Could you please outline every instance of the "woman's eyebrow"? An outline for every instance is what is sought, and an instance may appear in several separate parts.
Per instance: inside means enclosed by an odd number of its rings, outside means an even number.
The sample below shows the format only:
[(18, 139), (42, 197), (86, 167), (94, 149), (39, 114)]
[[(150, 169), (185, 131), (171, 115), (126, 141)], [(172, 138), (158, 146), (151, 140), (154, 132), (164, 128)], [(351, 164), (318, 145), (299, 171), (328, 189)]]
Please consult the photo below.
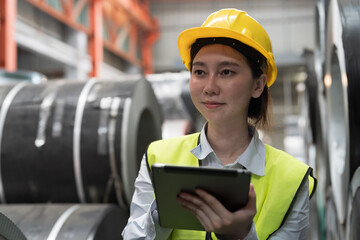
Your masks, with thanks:
[[(218, 66), (235, 66), (239, 67), (240, 65), (238, 63), (230, 61), (223, 61), (219, 63)], [(193, 63), (193, 66), (203, 66), (207, 65), (205, 63), (200, 61), (197, 61)]]
[(219, 66), (234, 66), (239, 67), (240, 65), (238, 63), (230, 61), (222, 61), (224, 62), (220, 62)]
[(191, 65), (196, 66), (205, 66), (205, 63), (197, 61), (198, 62), (193, 62), (193, 64)]

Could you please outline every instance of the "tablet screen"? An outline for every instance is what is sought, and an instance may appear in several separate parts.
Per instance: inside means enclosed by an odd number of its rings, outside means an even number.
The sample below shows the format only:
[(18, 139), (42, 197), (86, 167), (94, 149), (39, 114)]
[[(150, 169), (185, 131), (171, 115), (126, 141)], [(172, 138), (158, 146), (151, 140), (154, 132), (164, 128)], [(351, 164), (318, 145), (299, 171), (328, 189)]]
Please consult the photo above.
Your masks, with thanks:
[(183, 191), (195, 194), (195, 189), (199, 188), (203, 189), (218, 199), (228, 210), (233, 212), (241, 208), (247, 203), (251, 173), (248, 171), (240, 169), (223, 169), (203, 167), (173, 166), (175, 165), (154, 164), (151, 168), (153, 185), (155, 193), (160, 223), (162, 227), (170, 228), (196, 230), (204, 230), (202, 226), (195, 216), (187, 210), (183, 208), (176, 200), (179, 193)]

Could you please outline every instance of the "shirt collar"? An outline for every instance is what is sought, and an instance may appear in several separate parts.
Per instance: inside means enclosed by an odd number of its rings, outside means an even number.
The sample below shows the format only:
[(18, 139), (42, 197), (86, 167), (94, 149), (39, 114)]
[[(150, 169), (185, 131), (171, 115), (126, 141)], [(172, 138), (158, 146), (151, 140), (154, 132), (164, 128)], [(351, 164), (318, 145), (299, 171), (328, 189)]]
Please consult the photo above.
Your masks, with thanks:
[[(253, 128), (249, 130), (254, 133), (250, 143), (247, 148), (236, 160), (232, 165), (239, 164), (243, 166), (252, 173), (260, 176), (264, 176), (265, 172), (265, 147), (264, 143), (260, 140), (258, 132)], [(206, 132), (207, 124), (205, 124), (201, 131), (200, 136), (200, 142), (198, 146), (191, 150), (191, 153), (201, 161), (208, 157), (211, 153), (215, 154), (211, 146), (208, 141), (206, 136)]]

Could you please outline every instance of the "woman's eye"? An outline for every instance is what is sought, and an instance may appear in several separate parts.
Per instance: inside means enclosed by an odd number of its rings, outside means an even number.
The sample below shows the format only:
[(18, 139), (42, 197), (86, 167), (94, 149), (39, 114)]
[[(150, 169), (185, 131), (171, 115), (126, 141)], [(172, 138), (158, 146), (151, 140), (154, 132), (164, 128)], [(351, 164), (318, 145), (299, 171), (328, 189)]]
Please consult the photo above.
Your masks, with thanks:
[(228, 69), (226, 69), (222, 71), (221, 74), (222, 75), (228, 76), (234, 73), (234, 72)]
[(200, 76), (205, 74), (204, 71), (197, 69), (198, 70), (194, 70), (193, 73), (195, 75), (199, 75)]

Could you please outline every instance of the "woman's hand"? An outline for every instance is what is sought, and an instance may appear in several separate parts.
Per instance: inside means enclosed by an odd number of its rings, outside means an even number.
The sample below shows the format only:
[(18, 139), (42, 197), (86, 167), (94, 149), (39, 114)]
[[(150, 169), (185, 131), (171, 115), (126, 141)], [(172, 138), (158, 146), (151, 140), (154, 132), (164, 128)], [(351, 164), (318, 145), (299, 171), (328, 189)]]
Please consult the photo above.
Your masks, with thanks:
[(256, 213), (256, 196), (253, 185), (250, 184), (249, 196), (247, 205), (235, 212), (231, 212), (226, 209), (215, 197), (200, 189), (196, 189), (196, 195), (189, 194), (184, 192), (180, 194), (177, 200), (183, 207), (194, 214), (203, 226), (206, 231), (216, 233), (222, 235), (227, 239), (242, 239), (246, 237), (249, 232), (253, 219)]

